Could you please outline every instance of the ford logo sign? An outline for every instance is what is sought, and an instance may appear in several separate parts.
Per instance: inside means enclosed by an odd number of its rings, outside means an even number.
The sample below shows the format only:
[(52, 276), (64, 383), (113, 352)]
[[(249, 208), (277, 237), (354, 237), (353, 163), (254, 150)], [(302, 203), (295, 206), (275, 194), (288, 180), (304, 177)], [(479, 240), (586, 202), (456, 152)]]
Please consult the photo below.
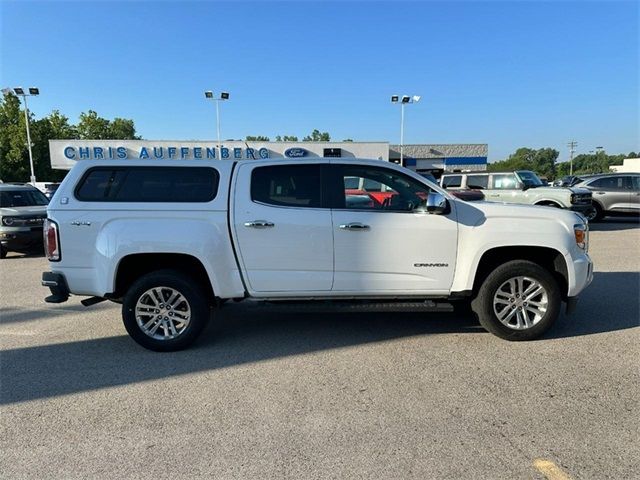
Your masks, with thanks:
[(288, 148), (284, 153), (285, 156), (291, 158), (296, 158), (303, 157), (307, 156), (309, 152), (306, 149), (302, 148)]

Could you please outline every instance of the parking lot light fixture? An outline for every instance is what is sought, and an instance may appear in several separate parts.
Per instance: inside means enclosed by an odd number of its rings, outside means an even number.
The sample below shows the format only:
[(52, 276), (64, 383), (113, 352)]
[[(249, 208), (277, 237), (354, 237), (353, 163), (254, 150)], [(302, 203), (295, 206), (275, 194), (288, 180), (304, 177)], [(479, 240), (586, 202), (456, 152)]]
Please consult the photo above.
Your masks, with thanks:
[[(25, 114), (25, 119), (27, 138), (27, 143), (29, 156), (31, 177), (30, 175), (30, 183), (35, 186), (36, 179), (34, 171), (34, 167), (32, 151), (32, 144), (30, 136), (29, 119), (29, 114), (27, 101), (27, 97), (32, 96), (39, 96), (39, 89), (36, 87), (29, 87), (28, 90), (29, 93), (25, 93), (25, 89), (22, 87), (14, 87), (13, 91), (17, 96), (21, 96), (23, 99)], [(5, 88), (1, 91), (6, 94), (11, 92), (11, 88)]]
[(206, 99), (215, 101), (216, 105), (217, 132), (217, 142), (220, 156), (217, 158), (221, 158), (221, 142), (220, 123), (219, 102), (229, 100), (230, 96), (229, 92), (221, 92), (219, 97), (217, 99), (213, 91), (205, 91), (204, 93)]
[(401, 115), (400, 138), (400, 165), (404, 167), (404, 156), (403, 152), (404, 140), (404, 109), (405, 105), (419, 102), (422, 96), (416, 95), (411, 96), (407, 95), (403, 95), (401, 98), (399, 95), (391, 95), (391, 103), (400, 103), (401, 109)]

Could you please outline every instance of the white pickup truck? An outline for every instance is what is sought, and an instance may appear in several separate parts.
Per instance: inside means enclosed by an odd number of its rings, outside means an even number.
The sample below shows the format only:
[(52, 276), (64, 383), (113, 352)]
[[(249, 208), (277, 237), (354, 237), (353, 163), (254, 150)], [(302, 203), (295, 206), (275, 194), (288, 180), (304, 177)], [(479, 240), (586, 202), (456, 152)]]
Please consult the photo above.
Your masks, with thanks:
[(588, 254), (588, 226), (584, 218), (573, 212), (542, 207), (461, 201), (417, 174), (394, 164), (375, 160), (318, 158), (299, 160), (278, 159), (249, 161), (166, 161), (158, 164), (143, 160), (78, 161), (50, 201), (44, 235), (50, 271), (43, 273), (42, 284), (52, 291), (46, 302), (66, 302), (70, 294), (91, 296), (81, 302), (87, 306), (105, 299), (121, 303), (124, 326), (136, 342), (151, 350), (168, 351), (184, 348), (195, 340), (215, 310), (227, 299), (300, 302), (328, 301), (406, 304), (420, 302), (427, 307), (469, 301), (481, 324), (492, 333), (509, 340), (525, 340), (541, 336), (557, 318), (563, 300), (571, 310), (579, 294), (592, 280), (592, 263)]

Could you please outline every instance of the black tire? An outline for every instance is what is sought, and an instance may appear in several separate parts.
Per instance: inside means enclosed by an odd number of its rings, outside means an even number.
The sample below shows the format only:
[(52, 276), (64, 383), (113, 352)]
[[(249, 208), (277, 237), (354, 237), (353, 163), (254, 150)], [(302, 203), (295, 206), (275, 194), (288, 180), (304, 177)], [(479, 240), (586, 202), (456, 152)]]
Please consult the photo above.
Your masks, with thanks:
[[(122, 309), (123, 323), (130, 336), (140, 345), (150, 350), (164, 352), (181, 350), (191, 345), (198, 337), (208, 322), (211, 312), (206, 296), (202, 289), (198, 287), (190, 277), (176, 270), (159, 270), (140, 277), (129, 289), (124, 298)], [(188, 324), (173, 338), (158, 339), (151, 336), (143, 331), (136, 318), (136, 306), (139, 301), (150, 301), (150, 295), (144, 295), (153, 288), (164, 287), (168, 290), (161, 290), (161, 294), (168, 296), (170, 288), (180, 293), (187, 302), (180, 305), (180, 309), (190, 308), (190, 314)], [(167, 315), (174, 314), (158, 309), (151, 314), (141, 317), (141, 322), (152, 321), (156, 313), (161, 313)], [(174, 320), (176, 318), (162, 317), (166, 320)], [(176, 308), (176, 315), (181, 312)]]
[[(561, 303), (561, 294), (559, 285), (555, 278), (547, 270), (532, 262), (523, 260), (516, 260), (507, 262), (493, 270), (482, 283), (475, 298), (472, 302), (472, 308), (478, 317), (480, 323), (486, 330), (503, 339), (514, 341), (530, 340), (539, 337), (551, 327), (559, 315)], [(498, 319), (494, 305), (494, 298), (498, 289), (511, 279), (516, 277), (526, 277), (532, 279), (540, 284), (546, 293), (547, 304), (545, 313), (531, 326), (527, 328), (519, 329), (505, 325)], [(526, 302), (521, 309), (529, 320), (530, 314), (526, 308)], [(516, 317), (511, 318), (519, 323), (518, 312), (515, 310)], [(518, 310), (517, 303), (508, 308)], [(527, 300), (523, 297), (521, 301)], [(506, 315), (508, 320), (510, 315)]]
[(594, 202), (592, 204), (592, 210), (586, 211), (586, 217), (590, 223), (595, 223), (601, 221), (604, 217), (604, 212), (601, 206), (598, 203)]
[(7, 255), (8, 252), (6, 248), (0, 245), (0, 259), (5, 259)]

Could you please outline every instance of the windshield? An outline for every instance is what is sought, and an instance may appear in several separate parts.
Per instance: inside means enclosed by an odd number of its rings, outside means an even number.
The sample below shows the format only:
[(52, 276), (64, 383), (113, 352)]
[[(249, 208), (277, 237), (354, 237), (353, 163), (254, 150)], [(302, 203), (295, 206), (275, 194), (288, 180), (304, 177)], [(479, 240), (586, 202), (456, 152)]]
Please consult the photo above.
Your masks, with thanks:
[(16, 207), (39, 206), (43, 206), (48, 204), (48, 200), (44, 194), (37, 190), (25, 190), (16, 190), (0, 191), (0, 207), (5, 208)]
[(545, 185), (534, 172), (530, 171), (518, 171), (516, 172), (522, 183), (527, 187), (537, 187)]

